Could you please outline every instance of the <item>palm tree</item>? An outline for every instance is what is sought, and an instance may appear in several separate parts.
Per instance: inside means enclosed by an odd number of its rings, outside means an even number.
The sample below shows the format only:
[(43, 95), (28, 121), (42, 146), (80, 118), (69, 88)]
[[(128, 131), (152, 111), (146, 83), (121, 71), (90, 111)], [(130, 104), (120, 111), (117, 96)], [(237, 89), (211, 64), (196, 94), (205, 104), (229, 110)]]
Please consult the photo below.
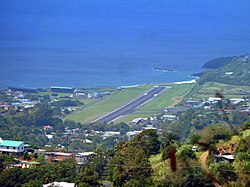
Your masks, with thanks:
[(174, 143), (179, 139), (176, 134), (171, 131), (168, 131), (164, 136), (163, 141), (164, 139), (164, 145), (167, 146), (168, 146)]

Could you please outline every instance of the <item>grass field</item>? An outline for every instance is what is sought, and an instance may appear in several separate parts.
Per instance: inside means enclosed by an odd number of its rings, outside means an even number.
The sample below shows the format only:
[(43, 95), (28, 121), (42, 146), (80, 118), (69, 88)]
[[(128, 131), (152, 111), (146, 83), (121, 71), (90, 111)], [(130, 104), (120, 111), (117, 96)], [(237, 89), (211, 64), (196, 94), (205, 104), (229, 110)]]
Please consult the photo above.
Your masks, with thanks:
[(66, 97), (64, 96), (68, 97), (72, 95), (72, 93), (62, 93), (48, 92), (39, 92), (39, 95), (43, 96), (46, 95), (57, 94), (58, 97)]
[(190, 95), (191, 97), (195, 99), (199, 99), (211, 97), (214, 97), (216, 92), (218, 92), (222, 93), (225, 97), (226, 98), (240, 98), (245, 97), (243, 96), (248, 94), (246, 93), (250, 93), (250, 86), (245, 86), (231, 85), (213, 82), (208, 82), (203, 85), (197, 85), (196, 87)]
[(118, 108), (132, 100), (140, 95), (144, 93), (151, 88), (152, 88), (152, 85), (145, 85), (143, 86), (123, 89), (115, 92), (110, 96), (100, 101), (95, 103), (92, 105), (90, 105), (82, 110), (71, 114), (65, 117), (65, 119), (71, 119), (82, 123), (86, 123), (91, 121), (97, 118), (102, 116), (107, 113), (110, 112), (115, 109)]
[(172, 107), (176, 104), (181, 101), (184, 96), (189, 93), (192, 88), (193, 88), (194, 84), (180, 84), (178, 85), (173, 85), (172, 89), (169, 89), (160, 95), (143, 106), (137, 110), (133, 113), (117, 121), (118, 122), (126, 122), (126, 123), (130, 122), (134, 119), (137, 118), (141, 118), (150, 117), (158, 114), (162, 112), (162, 110), (168, 107)]

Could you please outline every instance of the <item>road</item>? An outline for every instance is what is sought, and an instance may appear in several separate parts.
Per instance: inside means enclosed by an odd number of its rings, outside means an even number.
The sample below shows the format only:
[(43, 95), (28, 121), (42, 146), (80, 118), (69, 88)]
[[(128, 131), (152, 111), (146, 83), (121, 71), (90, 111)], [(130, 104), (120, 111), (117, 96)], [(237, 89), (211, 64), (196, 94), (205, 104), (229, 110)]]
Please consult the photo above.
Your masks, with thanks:
[(123, 106), (101, 117), (97, 119), (92, 121), (91, 123), (100, 122), (104, 122), (109, 123), (121, 117), (129, 114), (133, 112), (140, 107), (145, 104), (152, 99), (160, 94), (167, 89), (171, 87), (167, 86), (157, 86), (159, 87), (155, 87), (139, 97)]

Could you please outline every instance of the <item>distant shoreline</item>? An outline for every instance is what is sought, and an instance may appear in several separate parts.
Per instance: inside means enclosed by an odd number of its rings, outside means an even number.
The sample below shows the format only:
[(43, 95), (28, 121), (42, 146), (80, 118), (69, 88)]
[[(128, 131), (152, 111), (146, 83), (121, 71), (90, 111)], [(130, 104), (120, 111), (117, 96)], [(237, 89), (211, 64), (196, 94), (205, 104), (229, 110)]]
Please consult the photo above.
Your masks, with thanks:
[[(109, 88), (124, 89), (137, 87), (145, 85), (155, 85), (172, 84), (189, 84), (196, 83), (196, 82), (199, 77), (195, 77), (191, 75), (189, 76), (196, 79), (193, 79), (185, 81), (177, 81), (169, 82), (153, 83), (138, 84), (130, 85), (115, 86), (113, 87), (110, 86), (106, 87), (89, 87), (91, 88), (83, 87), (73, 87), (71, 88), (78, 89), (94, 89), (105, 88)], [(34, 89), (38, 91), (38, 92), (50, 90), (51, 87), (53, 87), (54, 86), (47, 87), (38, 87), (40, 88), (31, 87), (21, 84), (18, 86), (19, 88), (23, 86), (23, 88), (28, 89)], [(0, 88), (0, 90), (4, 90), (8, 89), (9, 86), (4, 87), (6, 88)]]

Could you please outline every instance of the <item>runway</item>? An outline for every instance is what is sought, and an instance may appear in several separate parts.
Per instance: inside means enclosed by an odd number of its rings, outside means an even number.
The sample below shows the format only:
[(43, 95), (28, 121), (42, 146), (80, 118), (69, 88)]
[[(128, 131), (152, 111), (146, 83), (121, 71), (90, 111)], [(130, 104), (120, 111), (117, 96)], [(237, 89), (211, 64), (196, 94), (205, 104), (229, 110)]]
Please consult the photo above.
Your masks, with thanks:
[(149, 101), (153, 99), (159, 95), (167, 89), (172, 88), (168, 86), (157, 86), (142, 95), (134, 100), (111, 112), (99, 118), (92, 121), (91, 122), (91, 123), (102, 122), (110, 123), (111, 122), (122, 117), (134, 112), (137, 109), (148, 102)]

